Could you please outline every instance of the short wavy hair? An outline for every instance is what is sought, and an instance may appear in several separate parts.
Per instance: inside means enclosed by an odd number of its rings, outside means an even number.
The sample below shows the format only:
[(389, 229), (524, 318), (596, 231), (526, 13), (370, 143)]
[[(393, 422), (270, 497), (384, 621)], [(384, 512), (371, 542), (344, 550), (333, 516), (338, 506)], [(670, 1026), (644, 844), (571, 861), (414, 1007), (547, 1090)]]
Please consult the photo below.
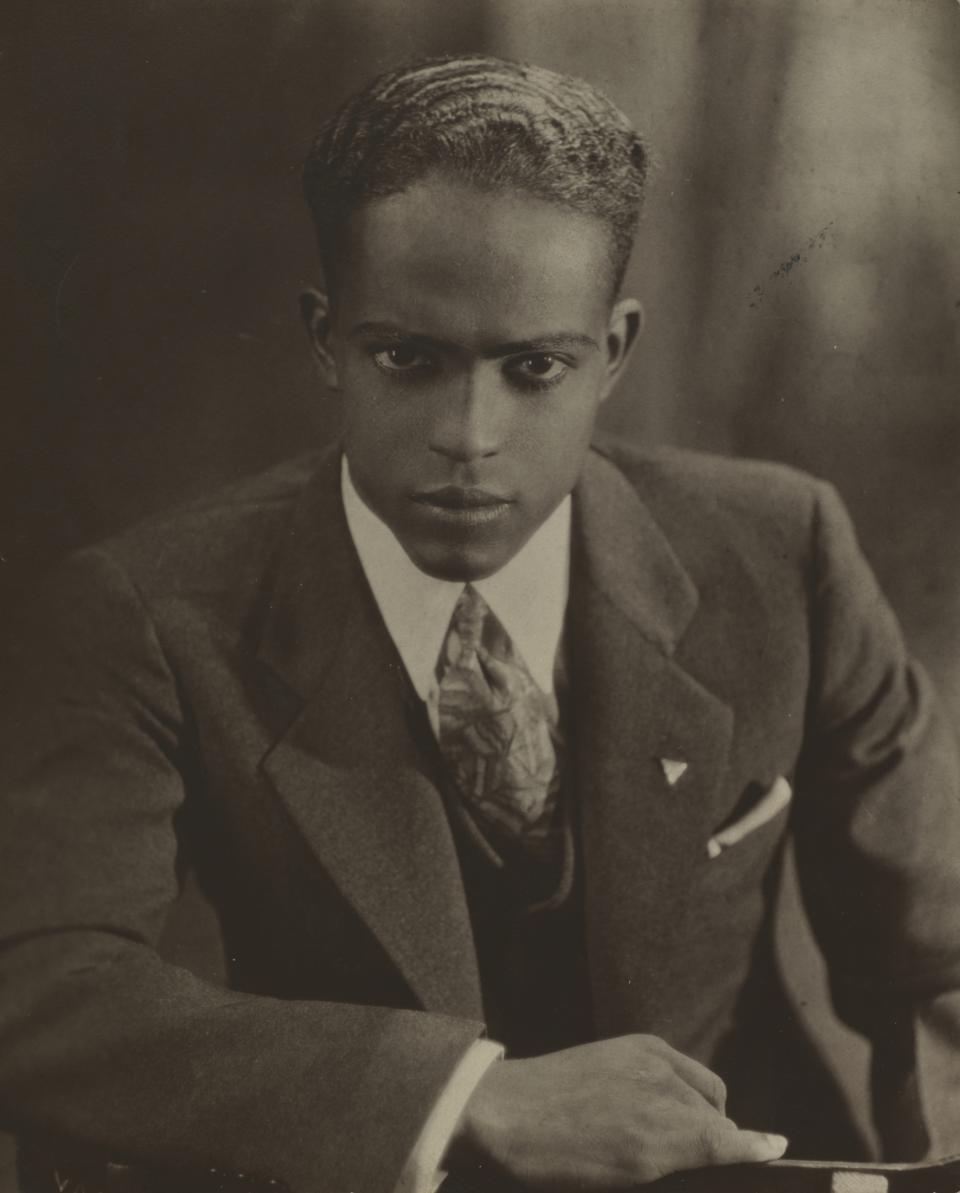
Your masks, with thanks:
[(641, 137), (620, 110), (585, 81), (536, 66), (491, 57), (469, 55), (420, 60), (385, 73), (347, 101), (324, 125), (310, 149), (303, 171), (303, 186), (317, 232), (321, 260), (330, 290), (335, 291), (340, 247), (352, 211), (373, 200), (399, 193), (430, 173), (442, 172), (492, 192), (514, 189), (602, 220), (610, 227), (613, 292), (618, 291), (628, 262), (640, 214), (650, 155)]

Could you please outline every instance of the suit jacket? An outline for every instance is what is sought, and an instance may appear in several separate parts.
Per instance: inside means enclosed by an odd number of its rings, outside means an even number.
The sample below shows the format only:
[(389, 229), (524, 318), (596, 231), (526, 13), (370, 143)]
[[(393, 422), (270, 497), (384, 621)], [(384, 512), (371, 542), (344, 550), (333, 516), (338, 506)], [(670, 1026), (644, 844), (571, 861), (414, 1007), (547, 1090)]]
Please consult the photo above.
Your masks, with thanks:
[[(390, 1191), (434, 1099), (484, 1024), (476, 961), (457, 857), (441, 800), (410, 728), (408, 684), (353, 551), (340, 506), (337, 452), (293, 463), (73, 557), (17, 636), (12, 707), (0, 756), (5, 807), (0, 856), (0, 1105), (20, 1130), (52, 1132), (78, 1146), (182, 1168), (214, 1167), (283, 1180), (292, 1190)], [(573, 563), (566, 639), (571, 661), (586, 941), (597, 1035), (652, 1032), (722, 1072), (745, 1125), (785, 1127), (791, 1082), (800, 1091), (772, 957), (770, 924), (785, 839), (793, 837), (807, 907), (828, 959), (840, 1011), (883, 1043), (886, 1105), (917, 1089), (931, 1148), (960, 1150), (949, 1107), (960, 1105), (960, 801), (951, 745), (830, 488), (782, 468), (676, 453), (645, 455), (606, 448), (591, 454), (574, 497)], [(229, 988), (211, 984), (160, 959), (154, 948), (168, 909), (191, 868), (217, 910), (229, 964)], [(714, 858), (706, 842), (782, 775), (797, 789), (791, 806)], [(662, 759), (687, 763), (671, 784)]]

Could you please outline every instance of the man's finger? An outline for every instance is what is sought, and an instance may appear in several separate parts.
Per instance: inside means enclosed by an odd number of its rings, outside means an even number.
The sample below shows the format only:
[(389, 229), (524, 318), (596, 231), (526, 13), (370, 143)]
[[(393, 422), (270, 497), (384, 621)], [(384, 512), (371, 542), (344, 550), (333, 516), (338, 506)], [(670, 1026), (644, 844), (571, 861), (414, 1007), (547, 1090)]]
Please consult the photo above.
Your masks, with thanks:
[(721, 1123), (712, 1124), (701, 1132), (699, 1141), (701, 1157), (696, 1166), (706, 1167), (733, 1164), (771, 1161), (780, 1158), (785, 1152), (788, 1142), (785, 1136), (742, 1130)]
[(670, 1059), (676, 1074), (700, 1094), (712, 1106), (722, 1114), (725, 1109), (727, 1091), (723, 1080), (709, 1069), (695, 1060), (676, 1051), (672, 1051)]

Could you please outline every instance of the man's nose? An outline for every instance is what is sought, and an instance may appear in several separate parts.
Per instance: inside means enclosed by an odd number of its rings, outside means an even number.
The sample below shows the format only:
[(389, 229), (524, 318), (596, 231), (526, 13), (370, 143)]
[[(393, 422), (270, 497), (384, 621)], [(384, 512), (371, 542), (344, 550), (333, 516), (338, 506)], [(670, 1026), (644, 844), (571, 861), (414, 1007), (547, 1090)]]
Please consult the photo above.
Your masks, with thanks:
[(494, 379), (470, 374), (455, 388), (442, 395), (439, 400), (439, 407), (431, 429), (430, 446), (431, 450), (454, 461), (462, 463), (497, 454), (500, 449), (504, 413), (501, 394)]

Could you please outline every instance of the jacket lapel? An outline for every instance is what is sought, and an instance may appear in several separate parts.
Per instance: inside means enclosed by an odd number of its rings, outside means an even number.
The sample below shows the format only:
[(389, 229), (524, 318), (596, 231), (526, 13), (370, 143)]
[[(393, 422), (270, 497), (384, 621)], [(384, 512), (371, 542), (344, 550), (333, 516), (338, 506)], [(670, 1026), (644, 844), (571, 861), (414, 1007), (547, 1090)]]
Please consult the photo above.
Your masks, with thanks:
[(339, 452), (330, 452), (301, 499), (278, 561), (277, 580), (259, 657), (304, 701), (299, 715), (265, 758), (263, 767), (312, 851), (377, 938), (425, 1008), (482, 1019), (479, 979), (471, 929), (455, 848), (439, 792), (425, 775), (410, 726), (403, 667), (379, 615), (350, 541), (339, 495)]
[[(725, 768), (732, 727), (732, 712), (673, 660), (674, 649), (695, 612), (698, 597), (694, 585), (629, 481), (601, 456), (592, 454), (577, 492), (569, 626), (577, 755), (577, 775), (583, 848), (586, 932), (597, 1029), (603, 1036), (636, 1030), (668, 1032), (669, 992), (677, 980), (678, 948), (687, 909), (689, 880), (709, 836), (713, 798)], [(687, 765), (664, 767), (664, 760)]]

